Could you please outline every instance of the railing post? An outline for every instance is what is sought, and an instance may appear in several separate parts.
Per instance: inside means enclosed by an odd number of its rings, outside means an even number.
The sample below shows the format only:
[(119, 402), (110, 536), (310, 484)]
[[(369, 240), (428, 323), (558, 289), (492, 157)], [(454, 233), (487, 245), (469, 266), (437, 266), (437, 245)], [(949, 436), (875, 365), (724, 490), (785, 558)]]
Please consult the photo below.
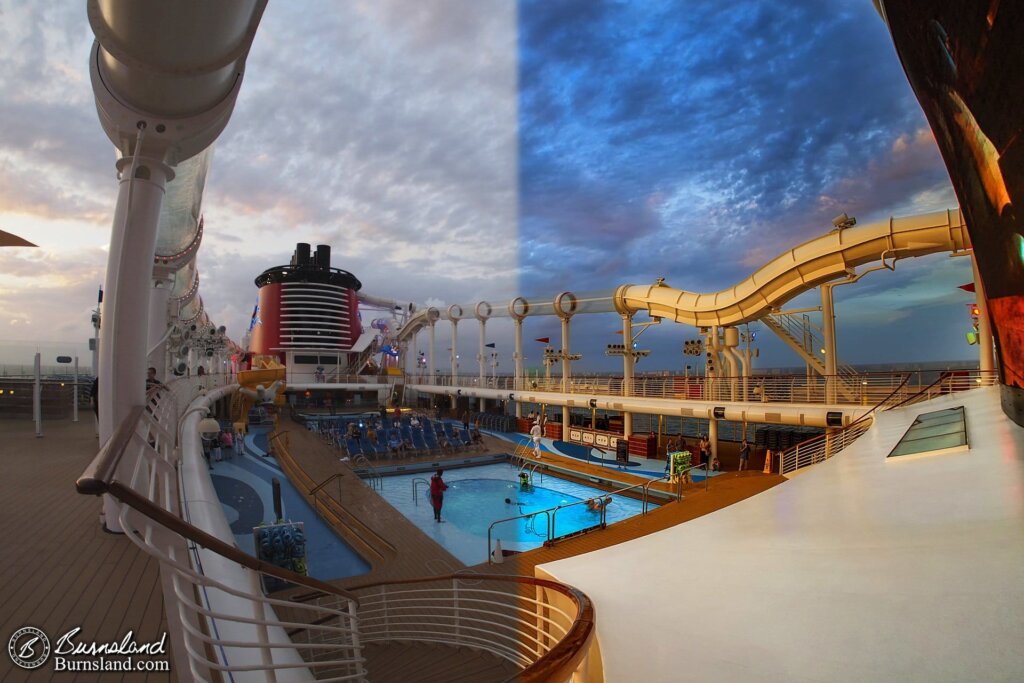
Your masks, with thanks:
[(365, 679), (366, 673), (362, 662), (361, 651), (361, 645), (358, 624), (358, 615), (356, 603), (351, 598), (348, 602), (349, 626), (351, 631), (352, 651), (352, 658), (356, 663), (356, 674)]
[(265, 622), (266, 616), (263, 603), (254, 596), (262, 596), (262, 588), (259, 573), (253, 570), (249, 570), (251, 581), (251, 593), (254, 597), (252, 600), (254, 618), (261, 623), (256, 624), (257, 639), (260, 650), (261, 662), (265, 668), (265, 679), (271, 683), (276, 683), (276, 670), (272, 668), (273, 662), (272, 653), (268, 643), (270, 643), (267, 626)]
[(455, 641), (461, 645), (460, 640), (460, 601), (458, 578), (453, 578), (454, 610)]
[(390, 642), (390, 625), (387, 596), (387, 586), (381, 586), (381, 593), (384, 616), (384, 642)]

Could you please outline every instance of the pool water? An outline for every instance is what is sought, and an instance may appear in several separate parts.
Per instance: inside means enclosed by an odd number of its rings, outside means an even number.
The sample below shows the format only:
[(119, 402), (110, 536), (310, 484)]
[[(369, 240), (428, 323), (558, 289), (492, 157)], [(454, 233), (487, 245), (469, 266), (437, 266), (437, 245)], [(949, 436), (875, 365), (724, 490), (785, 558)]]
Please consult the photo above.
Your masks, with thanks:
[[(534, 487), (521, 488), (518, 481), (518, 468), (502, 463), (446, 471), (444, 477), (449, 489), (445, 493), (441, 524), (434, 522), (428, 487), (423, 483), (431, 475), (422, 473), (384, 478), (381, 495), (411, 521), (465, 564), (476, 564), (487, 561), (487, 532), (492, 522), (606, 495), (604, 491), (547, 475), (535, 474)], [(499, 522), (492, 530), (492, 543), (500, 539), (503, 549), (520, 551), (540, 547), (548, 536), (548, 514)], [(554, 537), (558, 537), (598, 525), (601, 515), (582, 504), (558, 511), (554, 519)], [(642, 512), (642, 501), (614, 494), (605, 519), (609, 525)]]

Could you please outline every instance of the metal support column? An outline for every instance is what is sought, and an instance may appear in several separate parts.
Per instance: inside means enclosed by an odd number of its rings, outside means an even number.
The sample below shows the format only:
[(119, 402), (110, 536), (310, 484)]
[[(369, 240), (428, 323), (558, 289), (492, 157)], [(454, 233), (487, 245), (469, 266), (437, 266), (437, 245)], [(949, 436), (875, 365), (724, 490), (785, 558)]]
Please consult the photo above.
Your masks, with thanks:
[(837, 363), (837, 357), (833, 292), (834, 285), (830, 283), (820, 285), (822, 302), (822, 316), (825, 350), (826, 388), (826, 399), (830, 404), (835, 402)]
[(979, 311), (978, 320), (979, 369), (983, 372), (991, 372), (994, 368), (993, 340), (985, 290), (978, 268), (975, 256), (972, 251), (971, 259), (974, 277), (976, 302)]
[[(623, 323), (623, 342), (625, 350), (623, 357), (623, 377), (622, 396), (631, 396), (633, 392), (634, 359), (631, 352), (632, 348), (632, 315), (622, 315)], [(628, 439), (632, 434), (632, 414), (628, 412), (623, 412), (623, 421), (624, 437)]]

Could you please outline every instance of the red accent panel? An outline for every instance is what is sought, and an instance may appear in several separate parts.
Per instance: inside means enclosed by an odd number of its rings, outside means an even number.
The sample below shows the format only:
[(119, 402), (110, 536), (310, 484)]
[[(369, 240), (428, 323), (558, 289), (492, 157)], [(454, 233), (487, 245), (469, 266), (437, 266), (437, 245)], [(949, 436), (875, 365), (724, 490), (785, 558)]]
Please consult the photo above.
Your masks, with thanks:
[(272, 353), (276, 354), (283, 358), (283, 354), (269, 350), (281, 347), (280, 332), (280, 313), (282, 284), (275, 283), (259, 288), (259, 310), (258, 315), (260, 322), (253, 328), (250, 346), (253, 353), (268, 355)]
[(355, 345), (361, 334), (361, 324), (359, 319), (358, 310), (359, 305), (356, 292), (351, 289), (347, 291), (349, 308), (349, 336), (348, 344), (350, 348)]
[(1002, 321), (998, 332), (999, 347), (1003, 382), (1009, 386), (1024, 387), (1024, 297), (1014, 296), (987, 299), (992, 319)]

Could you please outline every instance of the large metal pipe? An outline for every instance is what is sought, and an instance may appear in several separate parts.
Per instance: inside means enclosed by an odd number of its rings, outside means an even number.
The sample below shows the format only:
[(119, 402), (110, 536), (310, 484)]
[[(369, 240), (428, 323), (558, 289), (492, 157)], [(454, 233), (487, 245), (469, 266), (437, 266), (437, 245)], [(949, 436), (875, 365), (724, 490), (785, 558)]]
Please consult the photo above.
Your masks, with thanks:
[(851, 268), (878, 261), (887, 256), (906, 258), (944, 252), (961, 252), (972, 245), (960, 210), (956, 209), (885, 221), (831, 232), (788, 250), (731, 288), (714, 293), (695, 293), (668, 287), (660, 281), (652, 285), (622, 285), (614, 295), (615, 308), (621, 313), (633, 313), (644, 309), (653, 317), (660, 317), (700, 327), (715, 325), (735, 325), (761, 318), (786, 301), (825, 282), (847, 276)]
[(266, 5), (266, 0), (233, 0), (229, 2), (209, 2), (205, 0), (177, 0), (173, 3), (162, 0), (89, 0), (87, 7), (89, 21), (100, 47), (98, 59), (102, 77), (112, 91), (131, 107), (166, 117), (189, 117), (205, 112), (219, 104), (232, 90), (241, 73), (259, 22)]

